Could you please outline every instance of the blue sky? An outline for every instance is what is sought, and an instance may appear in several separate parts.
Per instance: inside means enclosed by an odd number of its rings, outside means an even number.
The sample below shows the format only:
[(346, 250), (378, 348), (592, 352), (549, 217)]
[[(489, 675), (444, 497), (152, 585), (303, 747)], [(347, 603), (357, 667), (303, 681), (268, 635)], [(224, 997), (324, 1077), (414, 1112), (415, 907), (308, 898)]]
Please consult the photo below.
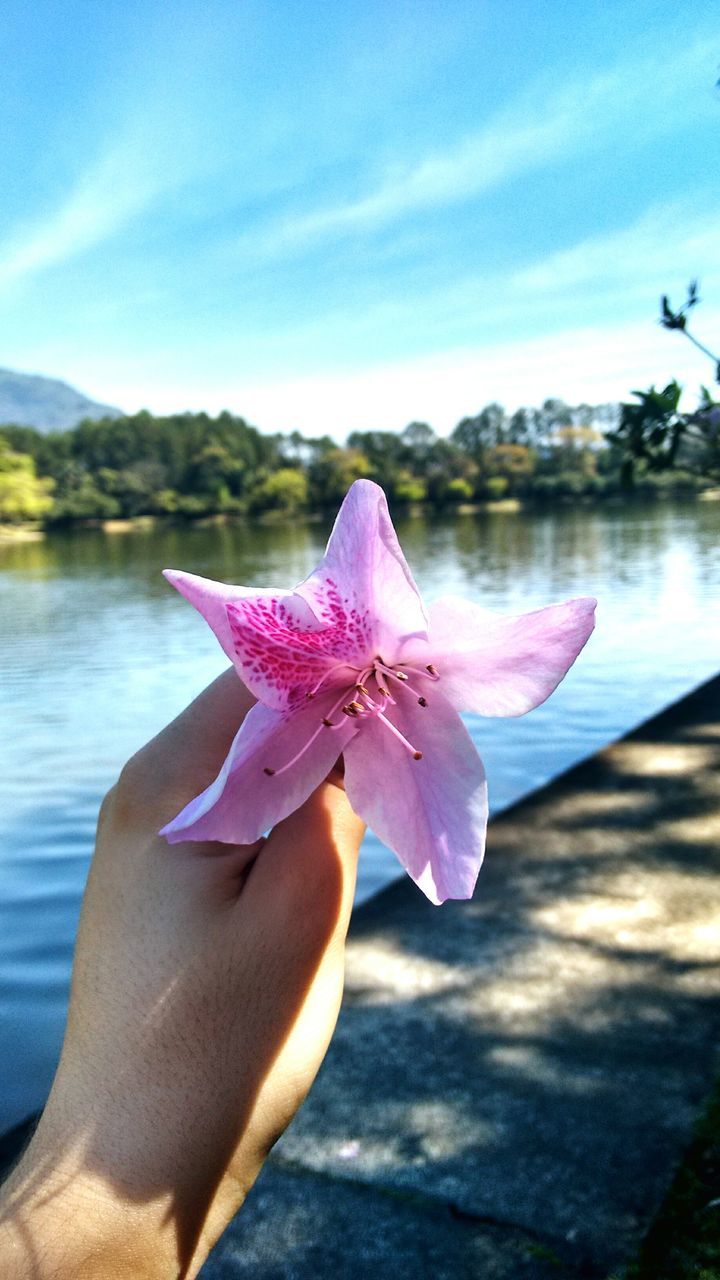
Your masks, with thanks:
[(720, 251), (718, 189), (720, 37), (710, 4), (550, 0), (346, 0), (342, 3), (142, 0), (5, 0), (0, 36), (0, 156), (0, 365), (66, 378), (88, 393), (131, 410), (232, 409), (264, 429), (344, 435), (355, 428), (401, 428), (412, 419), (425, 419), (441, 432), (494, 398), (511, 408), (556, 394), (574, 402), (617, 399), (636, 386), (677, 376), (693, 389), (712, 372), (700, 355), (655, 324), (658, 296), (667, 289), (680, 300), (688, 279), (699, 275), (705, 299), (696, 323), (711, 343), (720, 341)]

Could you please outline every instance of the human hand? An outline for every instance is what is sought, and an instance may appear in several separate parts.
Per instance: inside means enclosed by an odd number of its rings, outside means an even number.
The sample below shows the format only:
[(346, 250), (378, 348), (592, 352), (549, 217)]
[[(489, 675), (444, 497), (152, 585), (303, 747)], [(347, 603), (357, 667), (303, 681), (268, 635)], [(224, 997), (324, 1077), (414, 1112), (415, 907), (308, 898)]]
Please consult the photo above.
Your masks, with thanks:
[(301, 807), (253, 847), (189, 843), (170, 846), (155, 832), (214, 777), (252, 700), (233, 670), (216, 680), (184, 713), (131, 760), (103, 804), (78, 937), (67, 1031), (58, 1072), (35, 1138), (4, 1191), (0, 1267), (5, 1277), (194, 1277), (212, 1245), (242, 1203), (269, 1150), (301, 1104), (322, 1061), (336, 1021), (343, 985), (344, 949), (363, 825), (350, 809), (339, 774), (333, 774)]

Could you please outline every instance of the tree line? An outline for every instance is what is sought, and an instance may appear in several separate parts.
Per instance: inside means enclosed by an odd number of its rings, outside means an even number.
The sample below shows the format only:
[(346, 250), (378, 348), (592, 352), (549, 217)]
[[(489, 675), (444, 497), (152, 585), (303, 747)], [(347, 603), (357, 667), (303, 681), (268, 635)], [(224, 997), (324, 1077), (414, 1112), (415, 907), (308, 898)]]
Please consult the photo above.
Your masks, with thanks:
[[(184, 413), (159, 417), (144, 411), (123, 417), (83, 421), (73, 429), (48, 433), (17, 425), (0, 426), (0, 522), (40, 521), (47, 526), (141, 516), (163, 516), (187, 519), (224, 514), (251, 515), (335, 510), (353, 480), (369, 476), (383, 486), (393, 507), (421, 503), (443, 510), (467, 503), (515, 499), (546, 503), (613, 496), (622, 493), (624, 448), (618, 437), (619, 406), (571, 406), (558, 399), (549, 399), (539, 408), (522, 408), (510, 414), (496, 402), (461, 420), (448, 437), (439, 437), (427, 423), (413, 422), (400, 432), (373, 430), (353, 432), (342, 446), (329, 437), (307, 438), (300, 433), (266, 434), (226, 411), (213, 418), (205, 413)], [(676, 467), (672, 474), (645, 474), (635, 480), (642, 492), (701, 486), (691, 474)]]

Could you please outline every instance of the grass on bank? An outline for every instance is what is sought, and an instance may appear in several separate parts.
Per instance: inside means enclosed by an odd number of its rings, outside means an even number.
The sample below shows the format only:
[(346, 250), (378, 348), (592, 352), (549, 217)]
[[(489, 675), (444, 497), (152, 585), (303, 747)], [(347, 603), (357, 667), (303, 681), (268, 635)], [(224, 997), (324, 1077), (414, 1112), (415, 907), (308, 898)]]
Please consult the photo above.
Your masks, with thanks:
[(688, 1151), (636, 1259), (622, 1275), (622, 1280), (720, 1280), (720, 1081), (718, 1081), (696, 1129)]

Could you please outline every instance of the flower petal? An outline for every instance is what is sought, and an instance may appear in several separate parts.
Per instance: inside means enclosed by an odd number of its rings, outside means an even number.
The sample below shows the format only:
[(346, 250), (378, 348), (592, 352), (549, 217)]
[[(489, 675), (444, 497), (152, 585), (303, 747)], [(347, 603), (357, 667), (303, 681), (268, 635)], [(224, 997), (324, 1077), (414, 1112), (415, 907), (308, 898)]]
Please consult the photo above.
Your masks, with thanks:
[(271, 588), (249, 588), (216, 582), (199, 576), (175, 570), (164, 570), (164, 577), (194, 605), (210, 625), (225, 652), (254, 696), (275, 710), (284, 710), (298, 704), (334, 663), (325, 651), (324, 629), (307, 603), (293, 593)]
[[(401, 549), (389, 515), (386, 498), (381, 488), (369, 480), (358, 480), (352, 485), (341, 506), (322, 563), (296, 590), (310, 605), (318, 618), (330, 626), (343, 625), (348, 618), (358, 630), (369, 636), (369, 647), (391, 660), (400, 638), (412, 635), (426, 635), (427, 621), (419, 593)], [(368, 656), (368, 644), (363, 648), (363, 656)]]
[[(333, 729), (322, 726), (322, 718), (331, 712), (338, 693), (324, 693), (302, 710), (286, 714), (256, 704), (247, 715), (214, 782), (160, 831), (171, 844), (186, 840), (209, 840), (242, 844), (251, 843), (276, 823), (299, 807), (330, 771), (349, 740), (357, 731), (357, 723), (341, 713), (335, 718), (341, 727)], [(309, 741), (317, 731), (317, 735), (298, 760), (284, 772), (279, 772)], [(274, 768), (275, 776), (268, 776), (264, 771), (266, 767)]]
[(214, 632), (227, 656), (234, 662), (236, 657), (233, 638), (226, 608), (229, 603), (235, 603), (243, 599), (284, 595), (282, 590), (267, 588), (250, 588), (221, 583), (194, 574), (167, 568), (163, 573), (168, 582), (180, 592), (198, 611), (206, 620)]
[(344, 676), (345, 686), (352, 686), (352, 674), (349, 667), (362, 661), (364, 653), (358, 654), (357, 642), (351, 626), (342, 623), (326, 626), (319, 622), (307, 602), (294, 592), (281, 596), (272, 595), (229, 603), (226, 608), (234, 647), (234, 661), (244, 681), (255, 695), (268, 706), (281, 710), (299, 706), (322, 679), (330, 678), (333, 671)]
[(364, 723), (345, 749), (345, 788), (352, 807), (396, 854), (407, 871), (431, 901), (437, 904), (449, 898), (470, 898), (483, 857), (487, 819), (487, 792), (483, 765), (457, 712), (434, 689), (425, 709), (407, 695), (386, 713), (395, 725), (424, 756), (417, 761), (378, 719)]
[(447, 598), (436, 602), (431, 608), (427, 646), (412, 641), (403, 652), (405, 662), (434, 663), (440, 674), (440, 687), (444, 696), (459, 710), (475, 712), (485, 716), (515, 716), (523, 714), (544, 702), (561, 681), (593, 631), (596, 602), (593, 598), (579, 598), (516, 616), (500, 616), (462, 599)]

